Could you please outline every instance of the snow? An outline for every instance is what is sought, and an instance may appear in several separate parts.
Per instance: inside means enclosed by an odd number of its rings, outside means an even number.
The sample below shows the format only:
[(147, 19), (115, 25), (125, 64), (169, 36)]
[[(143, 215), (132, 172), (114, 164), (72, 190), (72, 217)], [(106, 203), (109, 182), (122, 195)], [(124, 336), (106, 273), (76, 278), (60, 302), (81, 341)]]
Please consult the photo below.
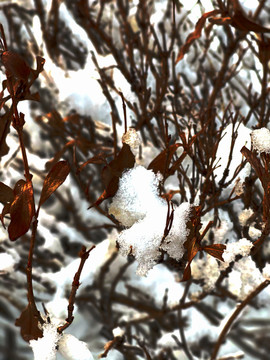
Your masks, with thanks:
[(59, 349), (59, 351), (63, 356), (66, 360), (94, 360), (94, 359), (85, 342), (79, 340), (74, 336), (70, 334), (63, 334), (58, 343)]
[(251, 135), (251, 139), (253, 147), (254, 150), (258, 151), (259, 155), (261, 153), (265, 153), (269, 154), (270, 152), (270, 132), (267, 128), (263, 127), (263, 128), (255, 130), (252, 131)]
[(189, 203), (183, 203), (175, 209), (172, 226), (168, 235), (163, 243), (161, 243), (165, 229), (168, 209), (167, 202), (158, 195), (158, 186), (161, 179), (161, 175), (155, 175), (152, 170), (148, 170), (141, 166), (136, 167), (124, 173), (119, 182), (119, 188), (109, 208), (109, 213), (111, 214), (125, 226), (129, 228), (122, 231), (119, 235), (117, 239), (120, 246), (120, 253), (125, 256), (132, 253), (138, 262), (137, 274), (144, 276), (154, 265), (161, 254), (161, 250), (165, 251), (172, 257), (178, 260), (183, 256), (185, 250), (183, 245), (188, 234), (186, 227), (186, 222), (188, 218), (190, 207)]
[[(19, 260), (16, 261), (15, 257), (8, 253), (0, 253), (0, 274), (3, 272), (12, 272), (16, 263)], [(18, 259), (18, 256), (17, 257)]]
[(59, 340), (61, 336), (57, 331), (57, 328), (58, 324), (54, 323), (45, 323), (42, 328), (43, 332), (43, 336), (42, 338), (38, 338), (38, 340), (32, 340), (29, 342), (34, 354), (34, 360), (55, 360), (56, 358), (57, 349), (56, 347)]

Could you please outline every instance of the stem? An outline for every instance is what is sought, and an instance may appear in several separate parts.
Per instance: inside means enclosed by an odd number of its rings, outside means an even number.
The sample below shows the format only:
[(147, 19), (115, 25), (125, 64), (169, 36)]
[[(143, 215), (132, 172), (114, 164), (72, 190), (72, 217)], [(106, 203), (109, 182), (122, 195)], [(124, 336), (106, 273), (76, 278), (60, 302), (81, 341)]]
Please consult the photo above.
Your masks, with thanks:
[(260, 284), (255, 290), (248, 295), (244, 301), (237, 306), (234, 312), (228, 320), (220, 334), (212, 354), (211, 356), (211, 360), (215, 360), (219, 351), (220, 347), (223, 342), (233, 323), (244, 308), (246, 306), (250, 303), (253, 298), (254, 298), (263, 290), (270, 284), (270, 280), (266, 280)]
[(27, 278), (28, 290), (27, 288), (28, 293), (27, 298), (28, 296), (28, 301), (33, 311), (38, 317), (40, 323), (43, 323), (44, 321), (40, 315), (40, 314), (36, 306), (35, 300), (34, 297), (32, 281), (32, 264), (34, 249), (36, 236), (38, 220), (36, 218), (32, 226), (32, 232), (28, 257), (28, 261), (26, 270)]

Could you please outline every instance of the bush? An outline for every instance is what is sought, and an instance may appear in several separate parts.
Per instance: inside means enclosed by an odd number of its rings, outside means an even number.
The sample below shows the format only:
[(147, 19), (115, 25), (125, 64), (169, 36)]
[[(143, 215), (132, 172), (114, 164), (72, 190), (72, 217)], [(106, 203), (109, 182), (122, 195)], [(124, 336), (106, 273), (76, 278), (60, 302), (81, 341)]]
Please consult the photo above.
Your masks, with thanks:
[(112, 359), (266, 359), (269, 352), (269, 299), (270, 167), (269, 95), (269, 7), (263, 0), (250, 10), (240, 1), (161, 1), (129, 0), (44, 2), (35, 0), (31, 2), (6, 2), (1, 5), (2, 82), (0, 132), (1, 179), (0, 186), (1, 217), (0, 270), (0, 306), (1, 312), (0, 359), (54, 359), (58, 358), (83, 360), (101, 357)]

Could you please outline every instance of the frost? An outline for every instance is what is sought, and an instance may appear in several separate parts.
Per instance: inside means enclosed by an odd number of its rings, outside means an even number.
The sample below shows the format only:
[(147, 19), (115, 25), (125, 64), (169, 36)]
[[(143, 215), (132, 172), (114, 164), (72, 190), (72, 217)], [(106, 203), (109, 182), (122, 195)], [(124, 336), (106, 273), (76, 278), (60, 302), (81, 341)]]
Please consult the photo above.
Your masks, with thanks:
[(160, 249), (164, 250), (172, 257), (178, 260), (184, 255), (184, 249), (183, 245), (187, 235), (186, 222), (188, 218), (190, 207), (189, 203), (184, 203), (175, 209), (173, 223), (170, 231), (162, 245), (161, 242), (166, 224), (168, 206), (165, 200), (159, 197), (158, 192), (158, 186), (161, 178), (152, 171), (140, 166), (134, 168), (125, 172), (119, 182), (119, 188), (109, 209), (110, 214), (114, 215), (123, 225), (129, 228), (120, 233), (117, 240), (120, 246), (120, 253), (125, 256), (132, 253), (138, 262), (137, 274), (144, 276), (153, 267), (161, 254)]
[(63, 356), (66, 360), (94, 360), (93, 356), (92, 355), (85, 342), (79, 340), (74, 336), (70, 334), (64, 334), (61, 338), (58, 343), (59, 349), (59, 351)]
[(267, 128), (263, 127), (263, 128), (255, 130), (252, 131), (251, 135), (251, 139), (254, 150), (256, 150), (260, 153), (264, 152), (266, 153), (270, 153), (270, 132)]

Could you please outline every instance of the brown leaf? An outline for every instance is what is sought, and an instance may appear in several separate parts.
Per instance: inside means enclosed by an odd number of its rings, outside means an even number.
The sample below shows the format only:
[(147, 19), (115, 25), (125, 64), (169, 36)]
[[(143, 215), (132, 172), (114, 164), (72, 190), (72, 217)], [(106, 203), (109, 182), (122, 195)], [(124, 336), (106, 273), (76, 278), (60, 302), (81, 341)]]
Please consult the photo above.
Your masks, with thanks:
[(220, 261), (224, 261), (222, 257), (222, 255), (225, 249), (226, 249), (226, 245), (222, 244), (211, 244), (213, 245), (205, 246), (202, 249), (202, 250), (207, 252), (210, 255), (220, 260)]
[(177, 143), (176, 144), (170, 145), (168, 149), (163, 150), (156, 158), (152, 160), (148, 167), (148, 170), (153, 170), (153, 172), (157, 174), (159, 171), (166, 179), (166, 175), (170, 174), (169, 173), (169, 166), (171, 161), (174, 154), (177, 149), (181, 144)]
[(6, 203), (3, 208), (2, 211), (1, 215), (0, 216), (0, 220), (4, 228), (5, 230), (6, 228), (4, 222), (4, 216), (10, 213), (10, 208), (11, 204), (10, 203)]
[(195, 28), (195, 30), (190, 34), (188, 36), (186, 40), (184, 45), (181, 48), (176, 60), (176, 64), (177, 63), (182, 59), (189, 49), (193, 42), (201, 36), (201, 33), (204, 26), (207, 18), (211, 17), (220, 13), (220, 11), (218, 10), (214, 10), (203, 14), (201, 18), (197, 21)]
[(241, 150), (241, 153), (244, 155), (255, 171), (261, 182), (264, 188), (267, 188), (267, 185), (268, 183), (265, 169), (264, 169), (259, 160), (253, 152), (248, 149), (244, 146), (243, 146)]
[(264, 27), (256, 23), (249, 19), (248, 18), (242, 10), (237, 10), (231, 19), (231, 25), (233, 26), (237, 29), (248, 32), (251, 31), (257, 33), (270, 33), (270, 29)]
[(194, 258), (200, 249), (200, 247), (198, 243), (197, 244), (195, 237), (191, 243), (191, 246), (188, 253), (188, 263), (185, 268), (181, 282), (189, 280), (191, 276), (191, 263)]
[(114, 196), (118, 189), (119, 179), (122, 175), (123, 172), (127, 169), (133, 168), (135, 163), (135, 157), (130, 148), (128, 144), (124, 143), (120, 151), (114, 160), (113, 160), (107, 165), (103, 168), (102, 173), (102, 179), (105, 189), (102, 194), (95, 203), (88, 208), (99, 205), (104, 200), (110, 197)]
[(105, 154), (103, 153), (96, 155), (91, 158), (85, 162), (77, 169), (77, 173), (80, 173), (86, 165), (91, 164), (106, 164)]
[(13, 76), (18, 79), (25, 81), (27, 80), (30, 74), (31, 69), (30, 68), (26, 63), (22, 57), (18, 54), (12, 51), (4, 51), (1, 56), (1, 60), (5, 68), (9, 75)]
[(10, 203), (8, 202), (12, 203), (14, 199), (14, 194), (12, 189), (8, 186), (1, 182), (0, 183), (0, 202), (3, 204)]
[(19, 318), (17, 319), (16, 320), (15, 325), (21, 328), (21, 335), (24, 340), (28, 342), (31, 340), (36, 340), (39, 338), (43, 337), (43, 333), (41, 329), (39, 328), (38, 323), (38, 318), (31, 306), (29, 303), (28, 305), (22, 312)]
[(5, 155), (8, 154), (9, 150), (9, 148), (7, 144), (6, 143), (6, 138), (10, 130), (11, 117), (10, 116), (9, 112), (6, 112), (4, 115), (0, 116), (0, 158)]
[(10, 207), (10, 213), (11, 219), (10, 223), (8, 227), (9, 238), (13, 241), (17, 239), (28, 231), (30, 227), (32, 219), (34, 215), (34, 209), (33, 190), (31, 181), (26, 182), (21, 180), (15, 185), (14, 192), (15, 197)]
[(52, 168), (46, 177), (44, 181), (44, 182), (39, 203), (38, 210), (44, 203), (56, 190), (65, 180), (68, 175), (70, 171), (70, 167), (68, 163), (68, 162), (63, 160), (56, 163)]

